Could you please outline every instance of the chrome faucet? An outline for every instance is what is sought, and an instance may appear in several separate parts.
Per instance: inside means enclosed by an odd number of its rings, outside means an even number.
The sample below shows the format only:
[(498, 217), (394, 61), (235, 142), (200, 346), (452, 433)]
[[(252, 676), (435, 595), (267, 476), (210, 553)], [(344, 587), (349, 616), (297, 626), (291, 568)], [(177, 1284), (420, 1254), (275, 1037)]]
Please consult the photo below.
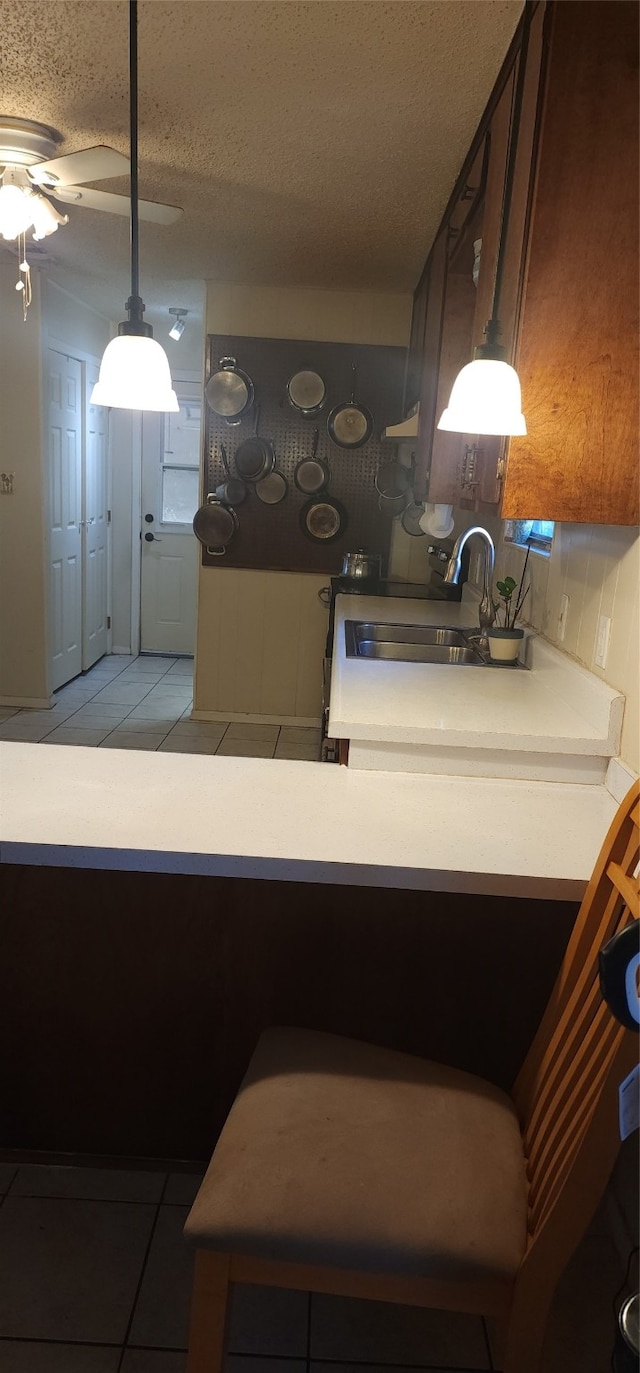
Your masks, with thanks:
[(464, 531), (455, 542), (443, 579), (446, 584), (458, 584), (462, 553), (469, 539), (475, 536), (481, 536), (485, 548), (483, 593), (478, 615), (482, 638), (486, 640), (486, 632), (494, 623), (496, 611), (492, 595), (493, 580), (495, 561), (495, 547), (490, 534), (483, 526), (473, 526)]

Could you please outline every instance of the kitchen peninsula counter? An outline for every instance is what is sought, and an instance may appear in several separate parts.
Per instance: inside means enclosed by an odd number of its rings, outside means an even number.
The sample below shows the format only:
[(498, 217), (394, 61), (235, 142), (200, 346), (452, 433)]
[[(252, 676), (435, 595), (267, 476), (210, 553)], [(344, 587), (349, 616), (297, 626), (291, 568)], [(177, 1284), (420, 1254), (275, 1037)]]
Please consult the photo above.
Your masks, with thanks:
[(319, 763), (2, 742), (0, 746), (1, 861), (9, 864), (262, 879), (290, 882), (568, 900), (580, 900), (617, 803), (605, 786), (360, 771)]

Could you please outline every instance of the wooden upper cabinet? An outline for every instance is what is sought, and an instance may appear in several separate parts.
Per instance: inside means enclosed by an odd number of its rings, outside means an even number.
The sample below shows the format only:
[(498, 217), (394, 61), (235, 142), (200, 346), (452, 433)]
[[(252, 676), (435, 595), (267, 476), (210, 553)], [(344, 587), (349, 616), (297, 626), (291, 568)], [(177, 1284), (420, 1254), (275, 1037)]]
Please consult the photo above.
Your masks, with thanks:
[(577, 0), (548, 6), (544, 45), (548, 47), (545, 96), (540, 126), (536, 176), (519, 331), (518, 364), (528, 431), (526, 438), (510, 440), (502, 516), (627, 525), (638, 523), (638, 7), (626, 0)]
[(427, 264), (425, 308), (425, 318), (421, 364), (420, 405), (419, 432), (417, 441), (414, 489), (416, 499), (425, 498), (428, 492), (438, 392), (442, 327), (447, 271), (447, 232), (445, 226), (437, 237)]

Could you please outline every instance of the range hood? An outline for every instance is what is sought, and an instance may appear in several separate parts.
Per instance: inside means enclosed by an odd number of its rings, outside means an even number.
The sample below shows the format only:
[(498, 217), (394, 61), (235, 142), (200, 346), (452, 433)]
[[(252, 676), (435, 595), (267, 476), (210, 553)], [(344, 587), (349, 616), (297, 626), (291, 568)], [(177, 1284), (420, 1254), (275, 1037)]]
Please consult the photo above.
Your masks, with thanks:
[(395, 425), (387, 426), (383, 432), (382, 438), (396, 441), (415, 439), (418, 435), (419, 411), (420, 409), (419, 402), (404, 421)]

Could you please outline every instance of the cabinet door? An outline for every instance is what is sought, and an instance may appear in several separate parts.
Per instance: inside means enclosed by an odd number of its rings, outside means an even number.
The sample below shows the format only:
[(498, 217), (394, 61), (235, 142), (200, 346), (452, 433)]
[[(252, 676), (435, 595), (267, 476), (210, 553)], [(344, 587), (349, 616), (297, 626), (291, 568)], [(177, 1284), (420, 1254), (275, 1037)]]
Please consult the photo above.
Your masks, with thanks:
[(424, 269), (417, 288), (414, 293), (410, 332), (410, 337), (406, 368), (402, 416), (406, 417), (420, 399), (429, 281), (429, 269), (427, 264)]
[(578, 0), (554, 5), (551, 14), (549, 58), (520, 331), (518, 363), (528, 435), (511, 440), (503, 505), (503, 516), (627, 525), (638, 522), (637, 420), (638, 184), (638, 12), (636, 3)]
[(420, 395), (420, 408), (419, 429), (416, 453), (416, 468), (414, 484), (415, 495), (418, 500), (425, 498), (428, 490), (438, 395), (438, 382), (442, 336), (442, 327), (447, 271), (447, 233), (444, 227), (437, 238), (428, 261), (428, 281)]
[[(533, 176), (535, 132), (539, 100), (546, 4), (541, 2), (534, 12), (531, 23), (510, 217), (504, 248), (505, 252), (499, 316), (502, 327), (500, 341), (507, 350), (507, 360), (513, 361), (515, 354)], [(482, 343), (486, 324), (491, 314), (502, 217), (502, 206), (513, 115), (513, 105), (519, 60), (517, 56), (492, 117), (489, 134), (489, 157), (483, 221), (481, 258), (473, 342), (474, 347)], [(477, 484), (478, 509), (483, 513), (496, 513), (499, 509), (508, 440), (497, 436), (483, 436), (478, 439)]]

